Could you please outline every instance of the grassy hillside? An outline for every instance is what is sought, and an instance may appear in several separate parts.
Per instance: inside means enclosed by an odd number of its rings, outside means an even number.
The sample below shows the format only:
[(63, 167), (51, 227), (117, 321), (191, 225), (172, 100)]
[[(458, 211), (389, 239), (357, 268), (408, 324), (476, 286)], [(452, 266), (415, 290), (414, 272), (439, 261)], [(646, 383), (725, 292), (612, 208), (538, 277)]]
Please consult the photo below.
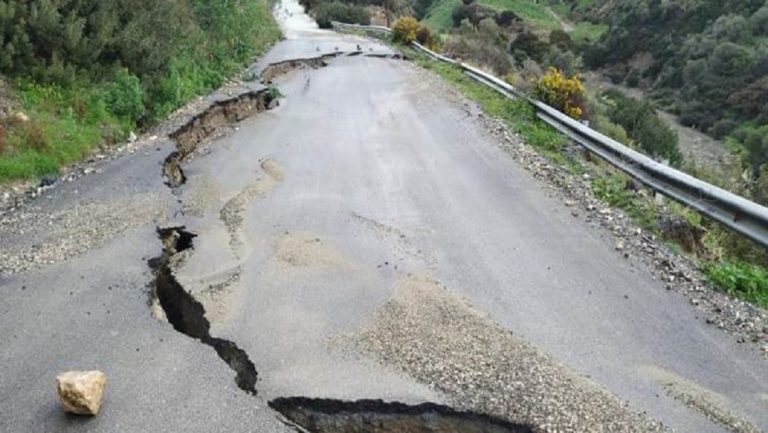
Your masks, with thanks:
[(150, 0), (44, 0), (38, 2), (0, 1), (0, 72), (12, 86), (16, 102), (13, 113), (0, 114), (0, 182), (53, 174), (62, 166), (83, 158), (98, 146), (109, 145), (123, 140), (129, 132), (141, 130), (161, 119), (196, 95), (206, 93), (217, 87), (281, 36), (270, 12), (267, 0), (180, 0), (172, 2), (157, 2)]
[[(549, 6), (545, 3), (532, 0), (478, 0), (479, 4), (499, 11), (510, 10), (534, 27), (546, 31), (562, 29), (560, 21), (554, 16), (553, 12), (557, 14), (564, 20), (569, 20), (571, 15), (570, 6), (561, 2), (554, 2)], [(461, 4), (461, 0), (437, 0), (432, 5), (422, 21), (435, 32), (445, 32), (454, 26), (450, 15), (455, 7)], [(586, 38), (595, 40), (607, 29), (607, 25), (601, 24), (596, 24), (586, 21), (579, 21), (574, 23), (571, 35), (575, 40), (582, 40)]]

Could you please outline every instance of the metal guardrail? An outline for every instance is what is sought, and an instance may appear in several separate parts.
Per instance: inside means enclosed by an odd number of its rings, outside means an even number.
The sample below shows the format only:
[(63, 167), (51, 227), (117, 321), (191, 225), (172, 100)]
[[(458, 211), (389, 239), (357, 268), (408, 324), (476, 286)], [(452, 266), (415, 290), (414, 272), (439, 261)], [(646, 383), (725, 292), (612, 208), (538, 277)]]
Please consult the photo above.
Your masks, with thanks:
[[(438, 54), (415, 42), (412, 47), (435, 60), (455, 65), (461, 69), (470, 77), (490, 87), (508, 97), (525, 99), (535, 107), (539, 118), (591, 152), (597, 155), (642, 183), (651, 189), (683, 204), (768, 248), (768, 208), (765, 207), (658, 162), (584, 125), (547, 104), (529, 97), (501, 79), (471, 66)], [(357, 25), (333, 22), (334, 27), (376, 31), (390, 34), (391, 30), (386, 27)]]
[(331, 21), (331, 24), (334, 29), (338, 28), (347, 29), (359, 30), (364, 31), (368, 31), (381, 32), (389, 34), (392, 32), (391, 29), (385, 26), (366, 25), (352, 24), (344, 23), (336, 21)]

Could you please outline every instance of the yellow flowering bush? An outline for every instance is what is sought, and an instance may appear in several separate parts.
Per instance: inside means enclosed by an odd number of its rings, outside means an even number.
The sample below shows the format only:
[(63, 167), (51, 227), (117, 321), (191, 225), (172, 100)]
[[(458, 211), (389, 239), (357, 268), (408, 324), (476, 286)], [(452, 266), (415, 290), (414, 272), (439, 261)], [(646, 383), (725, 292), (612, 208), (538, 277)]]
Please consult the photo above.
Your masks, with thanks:
[(393, 37), (395, 41), (409, 44), (416, 40), (421, 26), (419, 22), (415, 18), (408, 16), (401, 18), (393, 25)]
[(558, 69), (550, 68), (542, 78), (538, 82), (534, 90), (534, 96), (543, 102), (561, 111), (574, 119), (582, 119), (586, 114), (585, 99), (586, 101), (586, 90), (578, 75), (567, 77)]

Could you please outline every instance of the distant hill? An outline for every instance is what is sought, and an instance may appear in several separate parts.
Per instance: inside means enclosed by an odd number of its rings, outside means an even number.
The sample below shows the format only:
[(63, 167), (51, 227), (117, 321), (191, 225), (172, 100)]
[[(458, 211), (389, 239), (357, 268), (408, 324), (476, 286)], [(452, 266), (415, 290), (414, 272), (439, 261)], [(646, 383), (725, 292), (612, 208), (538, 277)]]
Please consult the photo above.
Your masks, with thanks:
[(768, 131), (768, 2), (763, 0), (641, 0), (629, 2), (597, 2), (584, 9), (585, 13), (604, 14), (602, 18), (609, 24), (609, 29), (585, 54), (586, 64), (593, 68), (605, 68), (614, 81), (642, 85), (652, 90), (652, 94), (669, 109), (680, 114), (681, 121), (719, 138), (730, 137), (744, 147), (755, 169), (768, 161), (768, 140), (763, 139)]

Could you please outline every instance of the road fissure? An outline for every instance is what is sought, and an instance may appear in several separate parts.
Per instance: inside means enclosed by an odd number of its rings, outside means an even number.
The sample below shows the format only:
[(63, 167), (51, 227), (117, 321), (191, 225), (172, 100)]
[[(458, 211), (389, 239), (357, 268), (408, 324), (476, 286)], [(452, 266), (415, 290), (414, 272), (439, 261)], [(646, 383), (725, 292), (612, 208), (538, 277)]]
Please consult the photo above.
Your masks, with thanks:
[(291, 423), (298, 425), (302, 430), (317, 433), (454, 433), (532, 433), (536, 430), (527, 425), (511, 423), (504, 420), (473, 412), (459, 412), (449, 407), (431, 403), (408, 405), (397, 402), (388, 403), (381, 400), (369, 400), (347, 401), (328, 399), (314, 399), (303, 397), (277, 398), (269, 402), (269, 406), (281, 414)]
[(163, 253), (158, 257), (150, 260), (149, 264), (155, 276), (152, 289), (152, 293), (159, 303), (168, 321), (177, 331), (195, 339), (213, 348), (221, 359), (236, 373), (235, 382), (239, 388), (251, 394), (256, 395), (255, 386), (258, 376), (255, 366), (246, 352), (235, 343), (229, 340), (214, 337), (210, 335), (210, 323), (205, 315), (206, 311), (203, 305), (182, 286), (175, 277), (172, 264), (179, 253), (194, 248), (193, 241), (196, 235), (186, 231), (184, 227), (172, 227), (170, 228), (157, 228), (158, 236), (163, 245)]
[(182, 166), (183, 162), (198, 149), (199, 145), (223, 129), (247, 118), (257, 113), (265, 111), (276, 106), (279, 92), (272, 88), (264, 88), (259, 90), (248, 91), (235, 97), (216, 102), (199, 114), (195, 116), (170, 135), (176, 144), (176, 150), (167, 157), (163, 165), (163, 176), (167, 185), (172, 188), (178, 188), (187, 181)]

